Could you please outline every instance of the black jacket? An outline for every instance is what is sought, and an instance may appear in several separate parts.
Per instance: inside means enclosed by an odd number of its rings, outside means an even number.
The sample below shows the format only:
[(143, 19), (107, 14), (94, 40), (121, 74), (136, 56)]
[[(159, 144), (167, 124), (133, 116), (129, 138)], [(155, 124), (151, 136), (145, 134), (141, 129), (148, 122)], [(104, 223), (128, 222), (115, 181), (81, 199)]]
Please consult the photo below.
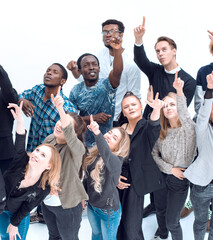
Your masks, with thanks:
[(3, 177), (0, 169), (0, 215), (4, 209), (6, 203), (5, 199), (6, 200), (5, 184), (4, 183)]
[(143, 119), (139, 120), (137, 124), (131, 137), (130, 152), (128, 162), (130, 172), (130, 176), (127, 176), (126, 174), (125, 163), (123, 166), (122, 173), (121, 175), (125, 176), (131, 181), (129, 181), (134, 188), (136, 192), (139, 196), (143, 196), (146, 194), (154, 191), (164, 187), (164, 180), (162, 174), (154, 161), (152, 157), (152, 151), (153, 147), (159, 136), (161, 127), (160, 126), (160, 120), (156, 121), (147, 120)]
[(14, 158), (10, 166), (3, 175), (4, 177), (6, 193), (6, 210), (8, 210), (14, 214), (11, 219), (11, 225), (18, 226), (22, 219), (35, 207), (40, 204), (43, 200), (50, 192), (50, 187), (47, 185), (44, 191), (40, 186), (41, 177), (38, 182), (32, 186), (25, 188), (19, 189), (20, 183), (24, 179), (26, 166), (29, 160), (29, 156), (27, 154), (25, 150), (25, 142), (26, 134), (22, 135), (16, 134), (15, 151)]
[(6, 72), (0, 64), (0, 160), (3, 159), (9, 159), (13, 157), (14, 152), (14, 148), (12, 134), (13, 124), (14, 120), (12, 115), (10, 111), (7, 107), (9, 103), (17, 103), (18, 101), (18, 95), (15, 89), (13, 88), (7, 73)]

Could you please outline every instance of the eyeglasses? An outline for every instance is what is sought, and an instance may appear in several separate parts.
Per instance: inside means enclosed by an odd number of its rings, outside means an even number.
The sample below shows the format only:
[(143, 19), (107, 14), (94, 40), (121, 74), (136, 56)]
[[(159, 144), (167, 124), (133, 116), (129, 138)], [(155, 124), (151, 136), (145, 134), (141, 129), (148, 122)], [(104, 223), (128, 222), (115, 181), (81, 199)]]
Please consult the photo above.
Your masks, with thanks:
[(113, 31), (115, 31), (115, 33), (120, 33), (122, 32), (118, 30), (114, 30), (112, 29), (108, 31), (104, 30), (106, 31), (102, 31), (102, 35), (107, 36), (105, 35), (109, 35), (107, 34), (111, 35), (113, 34)]

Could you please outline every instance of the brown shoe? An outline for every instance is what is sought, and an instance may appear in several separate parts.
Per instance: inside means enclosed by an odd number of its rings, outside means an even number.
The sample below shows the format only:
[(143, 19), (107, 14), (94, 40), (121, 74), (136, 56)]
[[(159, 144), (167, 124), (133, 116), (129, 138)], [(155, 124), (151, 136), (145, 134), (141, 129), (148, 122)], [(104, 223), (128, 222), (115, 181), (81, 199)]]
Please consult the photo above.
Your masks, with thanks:
[(181, 218), (185, 218), (185, 217), (189, 216), (189, 214), (193, 211), (193, 207), (187, 208), (188, 207), (184, 207), (181, 212)]
[(206, 228), (206, 232), (209, 232), (210, 228), (210, 220), (208, 220)]

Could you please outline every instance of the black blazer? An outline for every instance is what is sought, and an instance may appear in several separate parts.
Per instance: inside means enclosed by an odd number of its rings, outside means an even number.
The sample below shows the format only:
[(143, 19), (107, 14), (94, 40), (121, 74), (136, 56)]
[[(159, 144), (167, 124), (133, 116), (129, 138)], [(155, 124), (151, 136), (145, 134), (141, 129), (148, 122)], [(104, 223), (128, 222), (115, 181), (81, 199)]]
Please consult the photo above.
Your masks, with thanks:
[(161, 127), (160, 126), (160, 120), (155, 121), (147, 120), (143, 119), (139, 120), (137, 124), (131, 137), (130, 153), (128, 159), (130, 171), (131, 179), (131, 184), (134, 188), (136, 192), (139, 196), (143, 196), (146, 194), (154, 191), (164, 187), (165, 185), (163, 176), (158, 167), (153, 159), (152, 154), (152, 150), (156, 141), (159, 137)]

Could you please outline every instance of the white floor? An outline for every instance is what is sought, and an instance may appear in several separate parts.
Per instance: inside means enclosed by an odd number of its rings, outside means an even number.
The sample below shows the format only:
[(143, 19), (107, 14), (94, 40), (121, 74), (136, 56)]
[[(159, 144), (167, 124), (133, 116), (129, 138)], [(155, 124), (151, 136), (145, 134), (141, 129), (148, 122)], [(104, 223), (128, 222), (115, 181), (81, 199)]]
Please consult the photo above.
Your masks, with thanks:
[[(35, 224), (30, 224), (30, 228), (27, 236), (27, 240), (48, 240), (48, 235), (47, 228), (45, 224), (33, 223)], [(151, 240), (157, 228), (157, 223), (155, 215), (154, 214), (144, 219), (143, 222), (142, 226), (145, 239), (146, 240)], [(193, 211), (189, 216), (183, 219), (181, 219), (181, 224), (183, 231), (183, 236), (184, 236), (183, 240), (192, 240), (194, 239), (193, 235), (193, 231), (192, 227), (194, 219), (194, 216)], [(86, 216), (83, 216), (81, 224), (81, 226), (79, 234), (79, 239), (82, 240), (90, 240), (91, 238), (91, 229), (88, 220)], [(147, 205), (148, 203), (148, 199), (146, 195), (145, 202)], [(208, 236), (207, 232), (204, 240), (207, 240)], [(171, 238), (168, 239), (171, 240)]]

